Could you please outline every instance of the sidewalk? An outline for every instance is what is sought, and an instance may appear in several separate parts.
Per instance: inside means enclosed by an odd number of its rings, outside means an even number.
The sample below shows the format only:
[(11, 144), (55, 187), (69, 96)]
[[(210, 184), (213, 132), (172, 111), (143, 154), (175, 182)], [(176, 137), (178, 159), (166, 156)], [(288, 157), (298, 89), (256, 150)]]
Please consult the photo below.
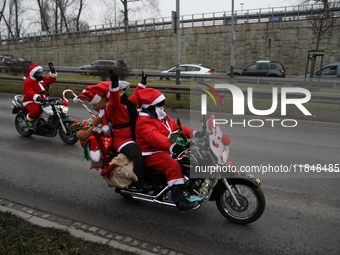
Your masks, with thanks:
[(69, 219), (31, 208), (25, 206), (2, 198), (0, 198), (0, 212), (9, 212), (35, 225), (47, 228), (53, 228), (68, 231), (72, 236), (89, 241), (108, 245), (116, 249), (142, 255), (184, 255), (184, 254), (153, 244), (145, 242), (120, 234), (105, 229), (101, 229), (95, 226)]

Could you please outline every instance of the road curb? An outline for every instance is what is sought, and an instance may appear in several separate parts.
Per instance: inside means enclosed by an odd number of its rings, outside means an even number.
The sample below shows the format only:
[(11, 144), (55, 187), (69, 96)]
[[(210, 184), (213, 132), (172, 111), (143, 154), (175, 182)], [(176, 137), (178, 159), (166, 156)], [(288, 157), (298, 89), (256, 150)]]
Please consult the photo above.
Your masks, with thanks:
[(141, 255), (184, 255), (184, 254), (167, 248), (130, 237), (123, 234), (117, 233), (81, 222), (51, 214), (43, 211), (28, 207), (6, 199), (0, 198), (0, 212), (8, 212), (17, 216), (33, 224), (46, 228), (53, 228), (68, 231), (73, 236), (84, 240), (108, 245), (116, 249)]

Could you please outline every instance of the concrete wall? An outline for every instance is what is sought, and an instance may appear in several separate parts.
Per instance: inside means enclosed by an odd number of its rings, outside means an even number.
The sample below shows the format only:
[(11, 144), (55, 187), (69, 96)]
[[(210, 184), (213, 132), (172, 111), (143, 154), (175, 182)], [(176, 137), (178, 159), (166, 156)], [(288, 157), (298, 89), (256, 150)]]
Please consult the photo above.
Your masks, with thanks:
[[(175, 35), (169, 30), (122, 34), (42, 42), (24, 43), (13, 45), (0, 45), (0, 54), (10, 54), (30, 59), (34, 64), (45, 65), (51, 60), (57, 66), (69, 66), (78, 67), (85, 64), (89, 64), (98, 59), (123, 59), (127, 64), (129, 68), (159, 71), (167, 69), (175, 65), (176, 61), (176, 46)], [(234, 68), (240, 68), (256, 60), (273, 60), (281, 62), (285, 66), (288, 75), (304, 74), (307, 58), (307, 51), (315, 48), (316, 41), (313, 37), (311, 26), (307, 20), (299, 21), (273, 22), (235, 25), (236, 35), (236, 43), (234, 47)], [(201, 63), (206, 66), (216, 68), (217, 73), (226, 73), (230, 68), (230, 55), (231, 25), (187, 28), (181, 30), (181, 63)], [(325, 49), (323, 64), (340, 61), (340, 19), (338, 19), (336, 30), (333, 34), (322, 40), (319, 49)]]

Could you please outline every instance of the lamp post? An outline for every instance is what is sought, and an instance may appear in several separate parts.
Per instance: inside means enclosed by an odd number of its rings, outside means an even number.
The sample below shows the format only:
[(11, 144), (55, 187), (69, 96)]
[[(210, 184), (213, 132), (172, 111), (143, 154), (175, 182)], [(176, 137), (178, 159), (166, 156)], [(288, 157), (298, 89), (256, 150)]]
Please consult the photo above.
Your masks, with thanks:
[(240, 3), (241, 7), (241, 14), (243, 11), (243, 7), (244, 3)]
[(230, 57), (231, 55), (230, 64), (230, 83), (234, 82), (233, 81), (233, 63), (234, 47), (234, 0), (232, 0), (232, 5), (231, 22), (231, 52)]
[[(179, 20), (180, 16), (180, 1), (178, 0), (176, 0), (176, 63), (177, 61), (176, 68), (176, 85), (180, 85), (180, 27), (179, 29), (180, 24)], [(180, 100), (180, 93), (176, 94), (176, 100)]]

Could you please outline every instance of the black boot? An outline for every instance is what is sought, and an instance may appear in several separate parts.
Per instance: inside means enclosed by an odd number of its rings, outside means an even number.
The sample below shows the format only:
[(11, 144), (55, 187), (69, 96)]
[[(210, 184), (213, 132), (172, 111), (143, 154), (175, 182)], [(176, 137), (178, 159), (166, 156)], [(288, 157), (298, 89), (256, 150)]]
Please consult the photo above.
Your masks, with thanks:
[(184, 212), (190, 210), (194, 207), (194, 203), (192, 202), (190, 202), (186, 199), (182, 200), (176, 202), (176, 207), (180, 212)]
[(189, 210), (193, 208), (194, 207), (194, 203), (193, 202), (189, 202), (185, 197), (183, 193), (183, 185), (173, 185), (171, 188), (171, 197), (172, 199), (176, 204), (177, 209), (181, 212), (184, 212)]
[(153, 186), (148, 184), (149, 183), (146, 183), (144, 179), (139, 179), (138, 183), (137, 181), (136, 183), (136, 187), (139, 189), (141, 189), (146, 192), (153, 190)]

